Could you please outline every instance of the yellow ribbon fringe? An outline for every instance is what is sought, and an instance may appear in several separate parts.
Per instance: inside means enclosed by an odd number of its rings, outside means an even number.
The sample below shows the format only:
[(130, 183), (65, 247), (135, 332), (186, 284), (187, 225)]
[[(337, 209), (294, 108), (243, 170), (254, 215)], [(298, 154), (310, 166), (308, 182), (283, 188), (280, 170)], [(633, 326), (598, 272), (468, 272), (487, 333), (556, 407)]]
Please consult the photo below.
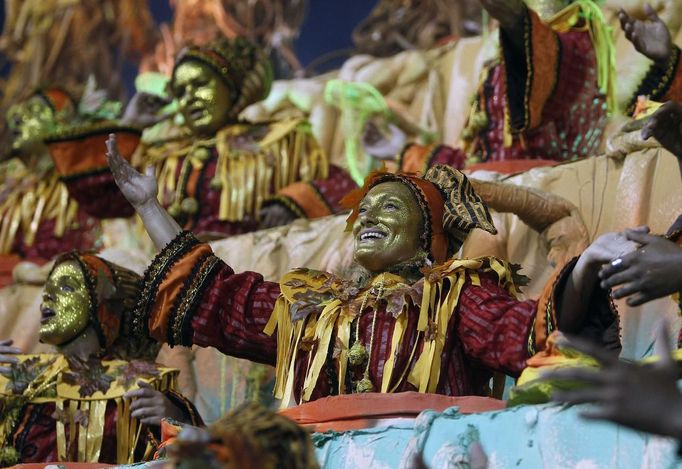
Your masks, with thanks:
[[(140, 438), (142, 427), (139, 420), (131, 417), (130, 400), (122, 397), (127, 390), (137, 388), (136, 384), (126, 389), (115, 380), (106, 394), (98, 392), (89, 397), (83, 398), (79, 396), (78, 386), (69, 385), (60, 380), (62, 372), (68, 369), (68, 363), (63, 355), (18, 355), (21, 361), (37, 356), (44, 362), (54, 360), (52, 364), (31, 382), (22, 395), (3, 396), (0, 392), (0, 399), (7, 399), (14, 404), (22, 405), (30, 403), (39, 404), (54, 402), (57, 410), (67, 412), (71, 417), (68, 422), (69, 430), (69, 441), (67, 442), (64, 419), (55, 419), (55, 425), (58, 461), (72, 460), (74, 447), (76, 451), (77, 462), (97, 463), (99, 459), (103, 440), (107, 405), (111, 399), (115, 402), (117, 409), (116, 430), (117, 464), (131, 464), (135, 462), (134, 454)], [(164, 391), (176, 388), (177, 370), (159, 368), (160, 375), (148, 382), (157, 390)], [(0, 426), (0, 446), (14, 429), (16, 418), (6, 418)], [(41, 397), (49, 387), (56, 389), (56, 397)], [(79, 412), (87, 418), (85, 425), (73, 417)], [(0, 391), (6, 389), (7, 378), (0, 376)], [(121, 361), (111, 361), (104, 364), (121, 364)]]
[[(513, 280), (511, 267), (505, 262), (492, 257), (474, 259), (452, 260), (431, 270), (425, 278), (422, 299), (419, 307), (418, 332), (424, 335), (423, 345), (418, 358), (412, 369), (401, 370), (398, 380), (394, 379), (395, 357), (404, 337), (410, 303), (407, 299), (395, 322), (389, 358), (384, 366), (380, 389), (382, 393), (393, 392), (400, 384), (404, 377), (421, 392), (434, 393), (440, 378), (442, 351), (449, 331), (448, 325), (456, 309), (461, 291), (467, 281), (480, 286), (479, 272), (490, 272), (495, 273), (501, 286), (514, 296), (519, 295)], [(350, 303), (332, 297), (320, 305), (323, 309), (319, 314), (310, 314), (307, 318), (295, 321), (291, 320), (291, 307), (295, 302), (291, 290), (284, 283), (293, 278), (302, 279), (301, 270), (284, 277), (281, 283), (283, 294), (278, 300), (269, 321), (264, 330), (270, 336), (277, 330), (277, 352), (275, 397), (282, 400), (282, 407), (292, 403), (295, 365), (299, 351), (305, 346), (315, 344), (311, 350), (301, 396), (301, 402), (309, 401), (318, 381), (322, 369), (327, 359), (332, 337), (336, 331), (340, 348), (338, 367), (338, 394), (344, 394), (351, 326), (355, 318)], [(400, 277), (386, 274), (384, 279), (387, 295), (393, 286), (406, 285)], [(325, 280), (325, 276), (311, 275), (305, 288), (320, 292), (320, 286)], [(416, 355), (419, 341), (415, 341), (415, 346), (411, 353), (411, 358)], [(356, 296), (361, 297), (375, 284), (371, 284)], [(377, 307), (372, 301), (367, 301), (367, 307)]]
[[(156, 166), (156, 175), (159, 182), (161, 202), (167, 205), (180, 203), (187, 196), (186, 189), (187, 178), (192, 170), (200, 170), (210, 153), (206, 150), (216, 146), (218, 157), (215, 178), (220, 190), (219, 220), (241, 222), (246, 216), (257, 214), (263, 202), (289, 184), (300, 181), (309, 181), (328, 177), (328, 159), (317, 143), (307, 122), (301, 119), (289, 119), (268, 125), (264, 136), (255, 143), (233, 145), (237, 138), (243, 136), (249, 140), (249, 132), (258, 127), (247, 124), (232, 125), (220, 131), (215, 138), (204, 140), (195, 140), (190, 144), (179, 142), (170, 142), (161, 147), (147, 148), (146, 163)], [(174, 194), (173, 200), (162, 200), (169, 194)], [(179, 178), (178, 166), (182, 165)]]
[(40, 223), (47, 220), (55, 220), (54, 236), (59, 239), (64, 235), (65, 231), (70, 228), (76, 219), (78, 208), (77, 202), (70, 198), (66, 186), (60, 181), (57, 172), (51, 171), (47, 176), (33, 184), (22, 184), (22, 180), (29, 177), (34, 177), (24, 168), (9, 176), (19, 182), (0, 203), (0, 254), (10, 254), (19, 229), (23, 234), (23, 241), (26, 246), (33, 246)]

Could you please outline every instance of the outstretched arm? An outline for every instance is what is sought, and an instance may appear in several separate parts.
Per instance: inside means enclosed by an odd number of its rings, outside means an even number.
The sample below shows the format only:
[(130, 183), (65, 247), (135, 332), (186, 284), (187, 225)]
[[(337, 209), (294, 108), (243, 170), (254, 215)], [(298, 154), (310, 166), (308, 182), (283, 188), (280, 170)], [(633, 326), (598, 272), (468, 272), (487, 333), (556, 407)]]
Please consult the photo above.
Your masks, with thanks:
[(143, 175), (133, 168), (119, 153), (115, 134), (110, 134), (109, 138), (106, 143), (107, 147), (107, 159), (114, 178), (122, 193), (134, 208), (141, 218), (147, 232), (157, 248), (161, 250), (176, 237), (183, 230), (160, 204), (157, 198), (158, 187), (151, 168), (147, 174)]

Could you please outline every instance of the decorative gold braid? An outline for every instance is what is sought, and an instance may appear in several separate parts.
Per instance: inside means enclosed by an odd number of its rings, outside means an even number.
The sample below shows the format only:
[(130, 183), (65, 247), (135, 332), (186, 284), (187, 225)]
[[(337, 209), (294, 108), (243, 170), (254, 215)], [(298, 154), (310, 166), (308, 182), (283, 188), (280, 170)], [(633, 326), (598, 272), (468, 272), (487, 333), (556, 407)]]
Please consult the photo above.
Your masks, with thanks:
[(209, 255), (205, 258), (200, 260), (197, 264), (198, 268), (197, 272), (189, 276), (190, 283), (181, 295), (179, 303), (171, 314), (171, 321), (169, 335), (169, 345), (189, 345), (183, 338), (183, 330), (189, 316), (191, 318), (192, 310), (197, 304), (197, 299), (204, 291), (203, 287), (219, 262), (219, 258), (213, 255)]
[(130, 330), (133, 336), (138, 337), (147, 337), (147, 320), (159, 285), (177, 259), (182, 255), (198, 244), (198, 242), (192, 233), (185, 231), (181, 233), (162, 250), (152, 262), (145, 273), (143, 278), (142, 289), (139, 299), (132, 313)]

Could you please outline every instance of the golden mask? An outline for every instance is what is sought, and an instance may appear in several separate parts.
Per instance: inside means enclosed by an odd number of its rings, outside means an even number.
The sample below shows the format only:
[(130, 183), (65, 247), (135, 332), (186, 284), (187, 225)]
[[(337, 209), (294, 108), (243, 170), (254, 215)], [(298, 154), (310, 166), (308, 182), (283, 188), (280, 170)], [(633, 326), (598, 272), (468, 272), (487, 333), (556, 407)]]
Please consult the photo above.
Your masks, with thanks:
[(25, 101), (11, 106), (7, 114), (7, 123), (9, 128), (12, 132), (13, 138), (12, 149), (16, 151), (32, 151), (36, 146), (41, 145), (44, 137), (53, 127), (55, 119), (54, 111), (46, 101), (40, 96), (34, 96)]
[(196, 60), (185, 60), (174, 71), (172, 93), (178, 101), (179, 110), (184, 119), (187, 126), (196, 136), (212, 136), (219, 130), (228, 124), (230, 110), (232, 105), (230, 89), (218, 74), (208, 65)]
[(354, 258), (361, 266), (373, 273), (385, 272), (394, 266), (417, 257), (423, 250), (421, 238), (424, 230), (423, 214), (412, 191), (401, 182), (393, 181), (379, 184), (369, 190), (359, 206), (358, 217), (353, 226), (354, 246)]
[(43, 299), (40, 307), (41, 315), (41, 324), (39, 332), (41, 342), (57, 346), (65, 344), (77, 337), (86, 329), (89, 323), (90, 297), (85, 282), (83, 271), (76, 261), (65, 261), (55, 267), (48, 278), (44, 288)]
[(526, 5), (537, 13), (540, 18), (546, 21), (572, 3), (570, 0), (525, 0)]

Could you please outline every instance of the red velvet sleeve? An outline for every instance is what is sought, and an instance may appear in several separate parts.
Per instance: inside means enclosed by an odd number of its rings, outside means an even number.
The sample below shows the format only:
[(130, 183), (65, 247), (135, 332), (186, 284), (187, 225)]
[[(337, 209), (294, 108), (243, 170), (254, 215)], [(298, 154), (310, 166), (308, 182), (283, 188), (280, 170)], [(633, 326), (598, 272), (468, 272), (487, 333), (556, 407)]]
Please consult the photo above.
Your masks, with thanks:
[(545, 23), (532, 11), (528, 9), (524, 22), (524, 50), (519, 50), (502, 29), (500, 37), (507, 90), (507, 99), (512, 131), (519, 132), (536, 128), (543, 123), (547, 113), (557, 117), (569, 111), (586, 86), (593, 87), (597, 95), (598, 87), (596, 72), (596, 59), (593, 42), (588, 31), (574, 30), (558, 33)]
[(209, 246), (199, 242), (189, 232), (183, 232), (164, 248), (154, 260), (144, 275), (142, 293), (132, 319), (132, 330), (134, 334), (146, 334), (160, 342), (165, 342), (172, 346), (176, 345), (214, 347), (228, 355), (274, 366), (276, 361), (276, 339), (265, 334), (263, 330), (269, 319), (280, 292), (278, 283), (264, 281), (262, 275), (252, 272), (237, 274), (213, 253)]
[(319, 179), (312, 182), (298, 182), (283, 188), (276, 196), (265, 201), (264, 206), (275, 204), (280, 204), (286, 207), (299, 218), (313, 219), (335, 214), (341, 211), (340, 200), (349, 192), (358, 186), (344, 169), (330, 164), (328, 177), (324, 179)]
[(651, 67), (632, 98), (630, 104), (628, 111), (633, 112), (638, 96), (648, 96), (651, 100), (661, 102), (674, 101), (682, 104), (682, 62), (681, 57), (682, 53), (679, 47), (674, 46), (672, 55), (666, 62), (654, 63)]
[(493, 370), (500, 371), (513, 376), (519, 375), (526, 365), (526, 361), (530, 356), (528, 344), (537, 310), (537, 303), (532, 300), (520, 301), (514, 298), (503, 288), (498, 283), (497, 279), (489, 274), (480, 274), (481, 286), (468, 283), (462, 289), (458, 305), (458, 315), (457, 332), (467, 357)]

